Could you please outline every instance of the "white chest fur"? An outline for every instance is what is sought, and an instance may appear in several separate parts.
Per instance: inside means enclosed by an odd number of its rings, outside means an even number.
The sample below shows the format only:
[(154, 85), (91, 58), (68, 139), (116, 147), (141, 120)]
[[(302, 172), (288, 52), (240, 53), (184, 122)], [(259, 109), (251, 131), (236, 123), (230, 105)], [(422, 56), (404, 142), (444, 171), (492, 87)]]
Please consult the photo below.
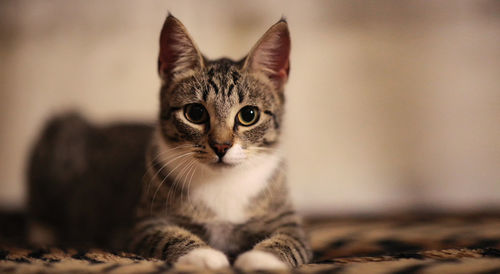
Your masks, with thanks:
[(233, 223), (241, 223), (247, 220), (246, 209), (251, 198), (254, 197), (267, 186), (268, 181), (279, 164), (280, 157), (273, 155), (270, 155), (253, 159), (235, 168), (222, 170), (219, 172), (211, 172), (207, 173), (201, 172), (195, 177), (196, 182), (191, 190), (192, 199), (202, 202), (214, 211), (220, 221), (225, 221)]

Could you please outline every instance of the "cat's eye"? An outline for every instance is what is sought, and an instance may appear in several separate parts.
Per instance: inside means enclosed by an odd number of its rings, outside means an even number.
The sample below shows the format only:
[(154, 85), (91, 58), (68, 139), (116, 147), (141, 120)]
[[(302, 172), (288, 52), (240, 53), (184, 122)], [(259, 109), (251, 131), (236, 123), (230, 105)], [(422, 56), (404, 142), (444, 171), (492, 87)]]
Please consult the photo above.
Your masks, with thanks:
[(259, 111), (257, 107), (251, 106), (244, 106), (239, 112), (237, 116), (238, 122), (241, 125), (246, 126), (250, 126), (254, 124), (258, 121), (259, 117)]
[(208, 119), (208, 115), (207, 111), (203, 105), (199, 104), (189, 104), (184, 107), (184, 114), (187, 120), (191, 122), (196, 124), (200, 124), (205, 123)]

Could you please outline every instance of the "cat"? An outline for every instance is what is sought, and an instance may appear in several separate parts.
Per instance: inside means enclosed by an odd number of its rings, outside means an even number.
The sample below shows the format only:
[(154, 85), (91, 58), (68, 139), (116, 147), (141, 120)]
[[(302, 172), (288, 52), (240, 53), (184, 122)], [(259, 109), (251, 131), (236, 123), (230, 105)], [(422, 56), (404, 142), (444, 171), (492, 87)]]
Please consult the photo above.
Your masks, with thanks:
[[(121, 249), (126, 245), (129, 250), (145, 257), (155, 257), (174, 265), (192, 265), (203, 268), (216, 269), (231, 266), (244, 270), (268, 270), (295, 267), (310, 262), (312, 254), (299, 217), (296, 213), (290, 200), (286, 183), (285, 162), (281, 154), (280, 143), (285, 101), (284, 87), (288, 79), (289, 71), (290, 36), (287, 23), (283, 18), (272, 26), (256, 43), (247, 56), (236, 62), (226, 58), (211, 60), (203, 56), (181, 22), (169, 13), (161, 30), (158, 69), (161, 81), (159, 118), (154, 128), (136, 125), (120, 125), (106, 128), (93, 126), (77, 115), (69, 115), (55, 120), (46, 128), (34, 150), (30, 167), (30, 204), (33, 227), (41, 231), (46, 227), (60, 227), (55, 234), (69, 242), (83, 232), (80, 243), (96, 241), (105, 246)], [(112, 208), (119, 208), (127, 217), (110, 216), (103, 233), (98, 226), (87, 223), (111, 214)], [(115, 142), (107, 135), (115, 127), (137, 132), (126, 139), (128, 130), (113, 137), (127, 140)], [(145, 151), (146, 159), (145, 164), (134, 166), (130, 161), (136, 161), (141, 150)], [(136, 144), (131, 157), (119, 149), (121, 145), (129, 149)], [(44, 199), (51, 199), (49, 203), (56, 215), (45, 209)], [(115, 171), (114, 157), (120, 158), (121, 170)], [(74, 222), (60, 221), (60, 216), (69, 216)], [(74, 228), (75, 224), (84, 225), (85, 231)], [(141, 179), (136, 170), (146, 171)], [(88, 141), (99, 137), (103, 143)], [(66, 149), (61, 149), (61, 143), (65, 143)], [(86, 163), (92, 157), (94, 164)], [(75, 207), (74, 211), (67, 211), (69, 207)], [(73, 231), (65, 234), (61, 231)]]

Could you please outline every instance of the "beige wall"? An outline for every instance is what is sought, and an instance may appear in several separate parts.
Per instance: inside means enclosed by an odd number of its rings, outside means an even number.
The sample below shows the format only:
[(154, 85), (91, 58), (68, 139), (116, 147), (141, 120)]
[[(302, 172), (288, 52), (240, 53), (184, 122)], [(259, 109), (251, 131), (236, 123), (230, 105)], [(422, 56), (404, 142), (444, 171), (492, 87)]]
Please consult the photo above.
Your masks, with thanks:
[(95, 121), (105, 122), (120, 119), (149, 120), (156, 115), (158, 81), (155, 69), (159, 31), (168, 9), (183, 21), (204, 53), (213, 58), (225, 55), (235, 58), (242, 57), (263, 32), (283, 15), (287, 15), (292, 35), (291, 77), (288, 88), (287, 145), (290, 163), (290, 179), (295, 200), (301, 210), (311, 213), (338, 213), (412, 209), (418, 207), (461, 210), (500, 205), (500, 31), (499, 3), (494, 1), (271, 1), (26, 1), (9, 1), (0, 2), (0, 206), (22, 206), (24, 202), (24, 167), (27, 149), (46, 118), (55, 112), (77, 107)]

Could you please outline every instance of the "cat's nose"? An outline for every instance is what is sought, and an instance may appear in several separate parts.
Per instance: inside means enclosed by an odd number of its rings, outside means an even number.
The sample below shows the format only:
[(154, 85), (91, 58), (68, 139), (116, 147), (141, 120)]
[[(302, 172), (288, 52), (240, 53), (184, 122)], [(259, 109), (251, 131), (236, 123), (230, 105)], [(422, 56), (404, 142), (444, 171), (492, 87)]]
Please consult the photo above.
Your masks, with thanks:
[(231, 143), (225, 143), (221, 144), (217, 143), (210, 143), (210, 146), (219, 157), (219, 159), (223, 159), (222, 158), (232, 145)]

